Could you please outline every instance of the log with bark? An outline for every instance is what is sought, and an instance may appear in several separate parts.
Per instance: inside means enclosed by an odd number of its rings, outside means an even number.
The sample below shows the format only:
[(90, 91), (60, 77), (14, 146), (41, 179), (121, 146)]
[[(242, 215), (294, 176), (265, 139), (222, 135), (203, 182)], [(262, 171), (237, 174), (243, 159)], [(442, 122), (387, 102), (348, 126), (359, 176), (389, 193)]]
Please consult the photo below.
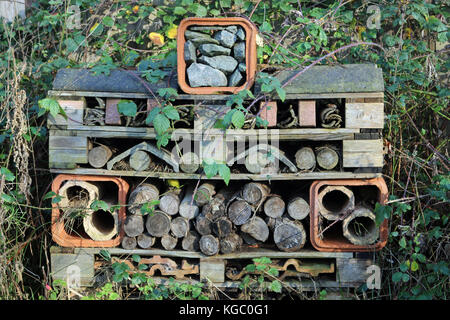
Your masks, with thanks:
[(245, 184), (242, 190), (242, 198), (250, 204), (257, 204), (262, 201), (264, 201), (267, 196), (268, 196), (270, 192), (270, 189), (266, 184), (252, 182), (250, 183)]
[(159, 191), (157, 187), (152, 184), (144, 183), (135, 188), (130, 194), (128, 202), (129, 207), (128, 210), (131, 214), (141, 213), (140, 210), (143, 204), (153, 201), (158, 200), (159, 196)]
[(199, 208), (194, 200), (193, 193), (194, 189), (194, 185), (191, 185), (187, 186), (186, 191), (184, 197), (181, 202), (179, 208), (179, 215), (187, 219), (192, 219), (196, 217), (199, 213)]
[(180, 161), (180, 165), (179, 163), (180, 170), (186, 173), (196, 173), (200, 166), (200, 162), (199, 158), (196, 153), (190, 152), (186, 152), (181, 156)]
[(215, 185), (211, 183), (204, 183), (198, 187), (194, 197), (195, 197), (196, 204), (199, 206), (202, 206), (208, 203), (216, 193), (215, 189)]
[(246, 156), (245, 161), (245, 166), (248, 172), (255, 174), (274, 174), (278, 173), (279, 169), (279, 161), (273, 156), (270, 158), (268, 153), (258, 151), (255, 153), (251, 153)]
[(241, 226), (241, 231), (246, 233), (248, 234), (253, 238), (259, 241), (264, 242), (268, 239), (269, 235), (269, 229), (266, 223), (262, 218), (258, 216), (254, 216), (246, 223)]
[(212, 224), (212, 232), (220, 239), (227, 237), (228, 235), (232, 233), (233, 229), (233, 223), (226, 217), (224, 216), (219, 218), (214, 222)]
[(199, 249), (199, 244), (200, 236), (196, 231), (192, 230), (190, 231), (189, 231), (187, 235), (183, 238), (182, 243), (182, 249), (188, 251), (198, 251)]
[(235, 233), (230, 233), (229, 235), (224, 238), (220, 240), (220, 252), (224, 254), (228, 254), (236, 251), (240, 249), (243, 243), (243, 239), (237, 234)]

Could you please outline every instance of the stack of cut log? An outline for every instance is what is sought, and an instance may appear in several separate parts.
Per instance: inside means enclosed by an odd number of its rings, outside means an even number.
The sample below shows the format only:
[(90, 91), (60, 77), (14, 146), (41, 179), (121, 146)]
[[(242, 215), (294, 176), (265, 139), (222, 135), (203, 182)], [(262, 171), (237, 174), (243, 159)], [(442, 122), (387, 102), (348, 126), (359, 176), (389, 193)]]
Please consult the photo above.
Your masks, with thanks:
[[(309, 204), (301, 196), (293, 195), (285, 202), (281, 195), (271, 193), (270, 189), (266, 184), (258, 183), (248, 183), (237, 189), (226, 187), (216, 190), (218, 186), (215, 182), (206, 182), (197, 186), (187, 185), (177, 189), (170, 189), (161, 195), (157, 187), (151, 184), (141, 184), (131, 192), (128, 203), (128, 215), (124, 224), (124, 230), (126, 234), (122, 242), (123, 249), (133, 249), (137, 247), (144, 249), (154, 246), (158, 237), (162, 247), (167, 250), (174, 250), (177, 246), (188, 251), (200, 251), (204, 254), (210, 256), (220, 253), (225, 254), (240, 250), (244, 243), (248, 245), (257, 245), (268, 242), (270, 233), (274, 243), (280, 250), (289, 252), (301, 249), (306, 241), (306, 231), (301, 221), (309, 216)], [(149, 210), (140, 210), (147, 203), (156, 203), (160, 200), (156, 208), (151, 212), (144, 215)]]

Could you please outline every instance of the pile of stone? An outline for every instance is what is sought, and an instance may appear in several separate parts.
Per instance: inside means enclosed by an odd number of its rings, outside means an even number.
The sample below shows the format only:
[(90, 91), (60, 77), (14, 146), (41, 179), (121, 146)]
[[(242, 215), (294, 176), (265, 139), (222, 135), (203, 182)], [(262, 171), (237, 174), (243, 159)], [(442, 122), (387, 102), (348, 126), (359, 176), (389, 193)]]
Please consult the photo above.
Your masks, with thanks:
[(246, 35), (244, 30), (241, 26), (232, 25), (230, 26), (192, 26), (187, 29), (185, 33), (184, 57), (187, 67), (186, 71), (189, 84), (192, 87), (234, 87), (242, 85), (245, 81), (246, 77), (246, 49), (245, 41)]

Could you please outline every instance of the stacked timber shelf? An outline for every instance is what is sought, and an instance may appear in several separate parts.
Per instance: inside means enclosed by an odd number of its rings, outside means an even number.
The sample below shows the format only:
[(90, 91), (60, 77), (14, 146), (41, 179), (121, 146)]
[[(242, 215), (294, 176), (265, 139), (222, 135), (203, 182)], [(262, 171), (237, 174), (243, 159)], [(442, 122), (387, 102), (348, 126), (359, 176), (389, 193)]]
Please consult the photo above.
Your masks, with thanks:
[[(79, 266), (82, 285), (90, 286), (104, 279), (112, 262), (126, 263), (131, 272), (143, 272), (162, 283), (172, 277), (181, 282), (209, 281), (217, 287), (236, 288), (247, 271), (245, 267), (255, 258), (268, 257), (284, 282), (298, 289), (313, 290), (320, 288), (355, 288), (366, 282), (367, 267), (373, 264), (370, 253), (381, 249), (387, 242), (387, 221), (377, 228), (373, 211), (375, 204), (387, 201), (387, 187), (380, 174), (383, 164), (382, 130), (384, 121), (383, 82), (381, 70), (370, 64), (338, 66), (314, 66), (292, 81), (296, 71), (285, 71), (274, 75), (285, 85), (286, 97), (284, 101), (274, 98), (249, 108), (250, 112), (266, 120), (264, 128), (254, 128), (250, 122), (241, 129), (214, 129), (217, 120), (229, 111), (227, 94), (185, 94), (178, 85), (176, 72), (168, 72), (169, 76), (156, 84), (147, 82), (134, 70), (112, 70), (109, 75), (95, 75), (84, 69), (62, 69), (57, 74), (48, 95), (57, 99), (67, 116), (49, 117), (49, 167), (55, 177), (51, 189), (63, 198), (52, 206), (52, 236), (57, 245), (50, 249), (53, 279), (66, 279), (71, 266)], [(157, 148), (155, 128), (145, 122), (146, 114), (159, 105), (154, 93), (169, 86), (179, 93), (172, 103), (182, 117), (176, 121), (167, 147)], [(221, 176), (207, 178), (201, 165), (205, 154), (225, 163), (231, 168), (230, 182), (226, 186)], [(117, 112), (120, 100), (132, 100), (138, 107), (137, 116), (127, 117)], [(111, 261), (102, 259), (102, 250), (110, 251)], [(131, 257), (134, 253), (142, 257), (138, 264)], [(260, 89), (256, 85), (251, 89), (256, 97)], [(200, 31), (208, 30), (207, 23), (198, 27)], [(97, 206), (101, 199), (108, 207)]]

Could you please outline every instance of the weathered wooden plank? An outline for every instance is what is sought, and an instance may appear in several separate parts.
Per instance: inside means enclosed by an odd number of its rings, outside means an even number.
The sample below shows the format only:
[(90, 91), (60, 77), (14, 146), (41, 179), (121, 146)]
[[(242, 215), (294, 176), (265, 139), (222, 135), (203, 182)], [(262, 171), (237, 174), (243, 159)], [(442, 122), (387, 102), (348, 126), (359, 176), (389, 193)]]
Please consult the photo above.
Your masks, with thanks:
[(78, 283), (82, 286), (88, 286), (92, 284), (94, 277), (94, 255), (81, 252), (71, 254), (69, 253), (65, 253), (51, 252), (51, 275), (54, 280), (62, 280), (67, 282), (69, 278), (69, 280), (75, 278), (79, 275), (80, 283)]
[(150, 94), (149, 89), (155, 93), (158, 89), (167, 87), (178, 88), (176, 73), (171, 70), (167, 70), (172, 76), (155, 83), (151, 83), (145, 80), (138, 71), (115, 69), (110, 71), (109, 75), (101, 74), (94, 74), (90, 69), (71, 69), (60, 69), (57, 73), (53, 82), (53, 90), (76, 91), (92, 91), (111, 92), (134, 93), (145, 93)]
[[(238, 129), (232, 129), (224, 131), (219, 129), (212, 129), (207, 132), (197, 131), (193, 129), (181, 129), (172, 131), (172, 139), (177, 140), (181, 136), (186, 140), (189, 136), (191, 140), (202, 140), (208, 137), (221, 136), (225, 136), (226, 141), (237, 141), (263, 138), (267, 140), (271, 140), (275, 139), (282, 140), (308, 140), (315, 141), (326, 140), (330, 141), (349, 140), (354, 139), (354, 134), (359, 133), (359, 129), (342, 128), (336, 129), (312, 128), (305, 128), (301, 129), (254, 129), (250, 130)], [(130, 138), (153, 139), (157, 136), (154, 128), (143, 128), (110, 126), (75, 126), (70, 131), (66, 130), (64, 134), (56, 127), (51, 127), (55, 135), (67, 135), (103, 138)]]
[[(370, 92), (384, 92), (384, 82), (381, 68), (379, 68), (374, 64), (347, 64), (345, 65), (337, 65), (333, 66), (319, 65), (314, 66), (304, 72), (284, 87), (286, 93), (290, 94), (309, 93), (317, 93)], [(283, 71), (275, 76), (283, 85), (299, 72), (298, 69), (293, 71)], [(255, 89), (256, 93), (259, 90)]]
[[(66, 168), (65, 164), (74, 164), (78, 163), (83, 164), (88, 163), (88, 149), (49, 149), (49, 163), (51, 164), (51, 168)], [(61, 162), (61, 166), (57, 165)]]
[[(228, 254), (220, 254), (213, 258), (226, 259), (250, 259), (260, 257), (262, 256), (272, 258), (309, 258), (313, 259), (318, 258), (353, 258), (353, 253), (349, 252), (322, 252), (309, 249), (305, 249), (295, 252), (283, 252), (278, 250), (274, 250), (258, 248), (243, 248), (242, 251), (235, 252)], [(120, 248), (108, 248), (107, 250), (112, 255), (130, 255), (135, 254), (143, 256), (148, 256), (159, 255), (169, 257), (201, 258), (205, 258), (206, 256), (199, 252), (195, 252), (180, 250), (174, 250), (170, 251), (159, 249), (149, 248), (151, 249), (140, 249), (128, 250)], [(73, 248), (73, 253), (83, 252), (89, 254), (99, 254), (100, 250), (105, 248)], [(63, 252), (64, 248), (55, 247), (55, 250), (60, 250), (56, 252)]]
[(221, 259), (213, 258), (205, 258), (200, 260), (200, 280), (206, 279), (214, 283), (221, 283), (225, 281), (225, 261)]
[(384, 103), (345, 103), (345, 118), (346, 128), (367, 128), (382, 129), (384, 125)]
[(379, 140), (347, 140), (343, 141), (343, 167), (383, 167), (383, 142), (380, 138)]
[[(154, 96), (150, 93), (140, 93), (97, 91), (67, 91), (49, 90), (48, 95), (63, 97), (73, 96), (86, 97), (93, 97), (139, 99), (148, 99), (146, 98), (154, 99)], [(286, 94), (286, 100), (303, 99), (303, 100), (316, 99), (327, 99), (350, 98), (360, 98), (364, 99), (374, 98), (383, 98), (384, 96), (383, 92), (341, 92), (339, 93), (290, 93)], [(198, 95), (180, 94), (174, 99), (179, 100), (194, 100), (199, 102), (204, 101), (226, 101), (230, 96), (225, 94), (221, 95)], [(253, 99), (246, 99), (246, 101), (250, 101)], [(375, 102), (383, 102), (378, 100)], [(360, 101), (362, 102), (366, 102), (365, 100)], [(369, 100), (367, 102), (373, 102)]]
[(350, 259), (336, 258), (337, 270), (337, 281), (343, 283), (365, 283), (369, 275), (367, 272), (368, 267), (373, 264), (373, 261), (369, 259), (362, 259), (354, 258)]
[(49, 149), (68, 149), (66, 148), (76, 149), (87, 150), (88, 148), (88, 141), (87, 137), (67, 136), (55, 136), (51, 134), (50, 133), (49, 140)]
[[(270, 175), (252, 174), (230, 174), (230, 180), (246, 180), (257, 181), (280, 180), (311, 180), (334, 179), (368, 179), (381, 176), (381, 173), (355, 173), (349, 172), (327, 171), (327, 172), (283, 173)], [(204, 174), (174, 173), (155, 172), (145, 171), (131, 171), (79, 168), (71, 170), (66, 170), (62, 169), (52, 169), (51, 172), (56, 173), (78, 174), (95, 175), (120, 176), (157, 178), (164, 179), (197, 179), (208, 180), (208, 179)], [(214, 176), (210, 180), (223, 180), (223, 178), (219, 176)]]

